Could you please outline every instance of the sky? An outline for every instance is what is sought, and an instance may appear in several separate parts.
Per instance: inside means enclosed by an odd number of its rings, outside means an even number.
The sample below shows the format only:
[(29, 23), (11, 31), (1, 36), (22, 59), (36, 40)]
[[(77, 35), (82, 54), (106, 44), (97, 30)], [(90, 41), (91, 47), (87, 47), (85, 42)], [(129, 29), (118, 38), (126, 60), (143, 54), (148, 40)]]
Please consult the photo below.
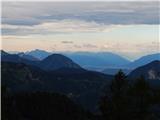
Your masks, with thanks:
[(2, 49), (9, 51), (27, 51), (35, 49), (41, 49), (49, 51), (60, 52), (68, 51), (73, 52), (79, 51), (100, 52), (113, 52), (123, 56), (129, 59), (134, 59), (140, 56), (160, 52), (159, 45), (160, 47), (159, 38), (159, 29), (160, 25), (159, 20), (159, 10), (158, 1), (128, 2), (129, 1), (121, 2), (115, 2), (109, 1), (111, 2), (2, 2)]

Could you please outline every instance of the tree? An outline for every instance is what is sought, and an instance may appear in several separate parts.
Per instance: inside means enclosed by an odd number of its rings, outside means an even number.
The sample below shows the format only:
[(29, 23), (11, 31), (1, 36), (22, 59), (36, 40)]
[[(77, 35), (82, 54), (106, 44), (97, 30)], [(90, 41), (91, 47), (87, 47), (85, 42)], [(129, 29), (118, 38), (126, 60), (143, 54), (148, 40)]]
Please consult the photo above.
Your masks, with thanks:
[(100, 109), (102, 113), (104, 119), (111, 120), (155, 120), (155, 119), (152, 112), (151, 111), (151, 107), (154, 103), (153, 98), (153, 92), (148, 83), (144, 78), (145, 77), (140, 77), (140, 78), (129, 83), (130, 80), (127, 80), (125, 74), (121, 71), (119, 71), (115, 76), (110, 86), (110, 89), (106, 92), (105, 96), (101, 99), (100, 105)]
[(152, 119), (152, 116), (150, 112), (150, 108), (153, 103), (152, 98), (152, 96), (153, 94), (148, 82), (147, 82), (143, 76), (142, 76), (136, 80), (135, 81), (134, 83), (130, 88), (128, 92), (128, 97), (130, 102), (129, 107), (130, 112), (132, 117), (133, 118), (137, 120), (141, 120), (143, 119), (148, 120)]
[(115, 75), (114, 80), (113, 79), (109, 89), (106, 94), (101, 100), (100, 105), (100, 109), (104, 118), (108, 120), (123, 120), (128, 119), (126, 115), (127, 111), (128, 111), (127, 108), (128, 107), (127, 104), (128, 102), (126, 96), (127, 98), (128, 85), (128, 81), (126, 80), (126, 76), (121, 70)]

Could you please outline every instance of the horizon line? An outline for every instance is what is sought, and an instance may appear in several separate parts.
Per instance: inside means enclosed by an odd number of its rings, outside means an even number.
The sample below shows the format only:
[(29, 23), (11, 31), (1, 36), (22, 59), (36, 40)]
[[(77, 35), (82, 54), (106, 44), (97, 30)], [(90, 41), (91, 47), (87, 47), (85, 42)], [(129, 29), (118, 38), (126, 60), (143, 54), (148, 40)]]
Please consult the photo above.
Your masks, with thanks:
[(70, 53), (109, 53), (117, 55), (126, 59), (132, 62), (133, 61), (137, 60), (138, 59), (149, 55), (160, 54), (160, 51), (155, 52), (144, 55), (138, 56), (137, 58), (131, 59), (123, 55), (122, 55), (119, 53), (108, 51), (96, 51), (98, 52), (94, 51), (50, 51), (42, 49), (36, 49), (38, 48), (24, 51), (13, 51), (15, 50), (11, 51), (5, 50), (4, 49), (0, 49), (1, 53), (3, 51), (8, 53), (11, 54), (25, 53), (38, 50), (40, 51), (44, 51), (52, 54), (56, 54), (57, 52), (57, 54)]

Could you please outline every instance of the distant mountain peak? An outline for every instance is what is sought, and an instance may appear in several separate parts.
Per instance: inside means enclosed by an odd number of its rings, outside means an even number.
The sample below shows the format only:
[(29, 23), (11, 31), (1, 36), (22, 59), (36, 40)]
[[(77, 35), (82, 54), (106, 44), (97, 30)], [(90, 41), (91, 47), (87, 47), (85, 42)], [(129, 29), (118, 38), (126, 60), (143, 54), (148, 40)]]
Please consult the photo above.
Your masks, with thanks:
[(3, 50), (0, 51), (1, 55), (8, 55), (8, 53)]
[(72, 60), (65, 56), (60, 54), (53, 54), (49, 56), (48, 57), (41, 61), (40, 65), (43, 69), (48, 70), (56, 70), (62, 68), (72, 68), (81, 69), (81, 67), (77, 64), (72, 61)]
[(56, 53), (54, 54), (53, 54), (47, 57), (63, 57), (67, 58), (67, 57), (61, 54)]
[(25, 54), (24, 52), (20, 52), (22, 53), (18, 53), (17, 55), (22, 58), (32, 61), (39, 61), (39, 59), (34, 57), (35, 56)]
[(30, 52), (34, 51), (37, 52), (47, 52), (47, 51), (39, 49), (36, 49), (31, 51)]
[(29, 51), (24, 54), (29, 55), (30, 55), (41, 60), (47, 57), (53, 53), (51, 53), (44, 50), (36, 49), (35, 50)]

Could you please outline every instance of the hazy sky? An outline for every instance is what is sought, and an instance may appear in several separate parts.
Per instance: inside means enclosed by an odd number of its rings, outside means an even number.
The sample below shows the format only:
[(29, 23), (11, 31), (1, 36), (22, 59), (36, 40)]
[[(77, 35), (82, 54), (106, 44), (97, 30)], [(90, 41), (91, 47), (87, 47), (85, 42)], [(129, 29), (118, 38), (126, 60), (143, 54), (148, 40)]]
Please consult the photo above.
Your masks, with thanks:
[(150, 2), (2, 2), (2, 48), (8, 51), (26, 51), (38, 48), (50, 51), (92, 51), (96, 52), (101, 51), (105, 51), (114, 52), (127, 57), (131, 59), (143, 55), (152, 53), (159, 52), (159, 30), (158, 30), (160, 26), (159, 21), (159, 14), (158, 1)]

